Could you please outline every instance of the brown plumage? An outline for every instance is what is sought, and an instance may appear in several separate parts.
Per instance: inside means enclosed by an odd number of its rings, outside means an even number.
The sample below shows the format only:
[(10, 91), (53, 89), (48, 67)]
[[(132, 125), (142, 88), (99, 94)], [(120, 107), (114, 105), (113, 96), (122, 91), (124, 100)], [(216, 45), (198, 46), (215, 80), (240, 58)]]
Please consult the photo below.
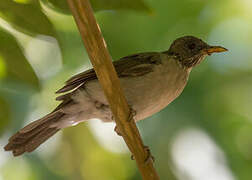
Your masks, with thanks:
[[(178, 39), (173, 43), (168, 51), (160, 52), (140, 53), (124, 57), (119, 60), (114, 62), (115, 69), (118, 75), (127, 100), (131, 108), (135, 110), (136, 114), (133, 118), (137, 121), (144, 119), (160, 111), (180, 95), (184, 88), (192, 68), (197, 65), (208, 55), (215, 52), (222, 52), (227, 50), (219, 46), (210, 46), (199, 39), (191, 36), (187, 36)], [(103, 121), (108, 122), (113, 120), (111, 111), (110, 111), (108, 102), (101, 88), (94, 70), (90, 69), (71, 78), (67, 81), (65, 86), (55, 93), (66, 93), (55, 99), (63, 102), (51, 113), (44, 117), (26, 126), (11, 137), (8, 143), (4, 148), (7, 151), (12, 151), (15, 157), (26, 152), (31, 152), (41, 144), (61, 129), (67, 127), (75, 125), (79, 123), (93, 118), (97, 118)]]
[[(55, 93), (67, 93), (57, 97), (56, 100), (63, 101), (54, 111), (43, 118), (33, 122), (29, 124), (20, 130), (11, 137), (9, 139), (9, 143), (3, 148), (7, 151), (12, 151), (14, 156), (18, 156), (26, 152), (31, 152), (61, 129), (60, 127), (54, 126), (57, 122), (63, 119), (65, 114), (63, 109), (74, 103), (72, 99), (72, 95), (76, 93), (74, 90), (81, 86), (83, 86), (86, 82), (97, 79), (94, 69), (91, 69), (76, 75), (66, 81), (66, 85)], [(139, 67), (136, 65), (140, 65), (144, 64), (149, 65), (156, 62), (154, 60), (150, 61), (155, 55), (158, 55), (158, 53), (141, 53), (122, 58), (120, 61), (115, 61), (114, 64), (118, 73), (119, 77), (136, 76), (140, 74), (136, 72), (144, 74), (149, 72), (152, 70), (149, 66), (143, 71), (138, 71), (138, 69), (133, 67)], [(132, 65), (132, 58), (136, 60)], [(121, 68), (127, 66), (127, 69)], [(133, 75), (133, 71), (137, 71), (134, 73)]]
[(37, 147), (45, 141), (50, 137), (60, 130), (61, 129), (59, 129), (55, 127), (50, 127), (50, 125), (61, 118), (64, 114), (60, 112), (54, 112), (50, 114), (41, 119), (40, 119), (29, 124), (20, 130), (10, 138), (8, 144), (3, 148), (7, 151), (12, 151), (14, 156), (17, 156), (22, 154), (25, 152), (30, 152), (37, 148)]

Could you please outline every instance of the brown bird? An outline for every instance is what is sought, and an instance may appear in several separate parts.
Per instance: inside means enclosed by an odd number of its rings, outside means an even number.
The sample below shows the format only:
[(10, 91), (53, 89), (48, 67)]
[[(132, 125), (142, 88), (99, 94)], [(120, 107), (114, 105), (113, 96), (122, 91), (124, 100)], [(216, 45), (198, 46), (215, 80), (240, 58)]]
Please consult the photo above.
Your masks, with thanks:
[[(187, 83), (188, 78), (192, 68), (201, 63), (207, 55), (226, 51), (228, 50), (220, 46), (211, 46), (196, 37), (190, 36), (186, 36), (177, 39), (173, 42), (168, 51), (160, 52), (149, 52), (136, 54), (124, 57), (114, 62), (115, 69), (118, 75), (127, 100), (132, 109), (136, 112), (134, 119), (137, 121), (144, 119), (158, 112), (164, 108), (176, 98), (180, 95)], [(109, 105), (98, 81), (94, 70), (91, 69), (74, 76), (67, 81), (65, 86), (55, 93), (66, 93), (56, 98), (56, 100), (63, 101), (56, 109), (46, 116), (29, 124), (9, 138), (9, 143), (3, 148), (7, 151), (12, 151), (14, 156), (18, 156), (26, 152), (31, 152), (50, 137), (63, 128), (75, 125), (81, 122), (94, 118), (98, 118), (105, 122), (108, 122), (113, 120)]]

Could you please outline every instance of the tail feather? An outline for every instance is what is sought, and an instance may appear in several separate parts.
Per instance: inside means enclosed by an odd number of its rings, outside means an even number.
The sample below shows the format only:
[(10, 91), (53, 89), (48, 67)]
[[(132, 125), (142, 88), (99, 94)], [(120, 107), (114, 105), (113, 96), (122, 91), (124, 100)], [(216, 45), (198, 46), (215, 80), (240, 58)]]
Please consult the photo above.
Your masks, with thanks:
[(45, 141), (57, 132), (60, 130), (56, 128), (49, 128), (47, 129), (46, 129), (41, 132), (37, 135), (30, 141), (28, 142), (26, 146), (27, 150), (27, 152), (30, 152), (34, 150)]
[(48, 120), (56, 119), (58, 117), (62, 115), (63, 114), (58, 111), (55, 111), (51, 113), (40, 119), (29, 124), (20, 130), (21, 133), (31, 132), (30, 131), (35, 129), (36, 127), (45, 125), (45, 122), (48, 122)]
[(58, 111), (56, 111), (48, 115), (43, 118), (36, 121), (26, 126), (11, 137), (10, 136), (8, 144), (3, 148), (7, 151), (12, 151), (13, 155), (16, 156), (20, 155), (26, 152), (30, 152), (34, 150), (41, 144), (44, 142), (53, 135), (61, 129), (51, 126), (51, 125), (58, 121), (60, 119), (64, 116), (64, 114)]

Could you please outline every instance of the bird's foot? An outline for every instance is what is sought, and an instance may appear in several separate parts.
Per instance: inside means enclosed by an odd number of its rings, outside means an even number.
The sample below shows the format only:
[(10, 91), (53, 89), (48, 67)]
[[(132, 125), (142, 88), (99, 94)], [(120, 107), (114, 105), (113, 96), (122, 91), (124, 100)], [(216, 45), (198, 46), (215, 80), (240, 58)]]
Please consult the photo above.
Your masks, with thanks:
[(134, 118), (135, 117), (137, 112), (130, 106), (130, 108), (129, 106), (130, 111), (128, 119), (128, 122), (131, 122)]
[[(132, 108), (130, 106), (129, 110), (130, 109), (129, 117), (128, 117), (127, 121), (130, 122), (133, 120), (136, 114), (136, 111)], [(122, 136), (122, 134), (117, 126), (115, 126), (114, 131), (119, 135), (117, 136)], [(112, 114), (111, 118), (113, 122), (114, 120), (114, 116)]]
[[(130, 109), (129, 115), (127, 119), (128, 122), (131, 122), (134, 118), (136, 116), (136, 112), (133, 108), (129, 107), (129, 111)], [(115, 121), (115, 119), (113, 115), (111, 117), (112, 122), (113, 121)]]
[[(146, 149), (147, 155), (147, 156), (144, 162), (146, 164), (150, 161), (155, 162), (155, 160), (154, 156), (152, 156), (151, 152), (148, 146), (144, 146), (145, 151)], [(135, 160), (135, 159), (134, 155), (131, 155), (131, 160)]]
[(118, 136), (122, 136), (122, 134), (117, 126), (115, 126), (114, 130), (117, 134)]
[(145, 149), (147, 153), (147, 156), (145, 160), (145, 164), (146, 164), (150, 161), (155, 162), (155, 160), (154, 156), (152, 156), (150, 149), (148, 146), (144, 146)]

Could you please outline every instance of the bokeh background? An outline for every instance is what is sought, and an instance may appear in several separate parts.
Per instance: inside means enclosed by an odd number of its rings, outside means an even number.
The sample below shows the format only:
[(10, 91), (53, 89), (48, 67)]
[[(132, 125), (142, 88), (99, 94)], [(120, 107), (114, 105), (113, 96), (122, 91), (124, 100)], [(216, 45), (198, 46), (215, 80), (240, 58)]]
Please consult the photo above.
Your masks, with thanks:
[[(111, 0), (107, 1), (91, 0), (97, 18), (111, 54), (114, 60), (133, 53), (149, 51), (163, 51), (168, 49), (172, 41), (178, 37), (186, 35), (192, 35), (202, 38), (210, 44), (223, 46), (229, 49), (228, 53), (214, 55), (208, 58), (199, 66), (192, 71), (189, 82), (181, 96), (162, 111), (147, 119), (138, 123), (145, 144), (149, 146), (156, 160), (155, 165), (161, 179), (194, 180), (251, 180), (252, 176), (252, 29), (252, 0), (214, 0), (210, 1), (200, 0)], [(137, 180), (141, 178), (134, 161), (130, 160), (130, 154), (121, 138), (113, 132), (114, 123), (101, 123), (98, 119), (63, 130), (32, 153), (13, 158), (10, 152), (3, 152), (3, 147), (7, 142), (9, 136), (29, 122), (39, 118), (51, 111), (57, 105), (54, 92), (61, 87), (66, 79), (75, 74), (91, 67), (90, 63), (73, 20), (69, 14), (65, 1), (51, 0), (0, 0), (0, 176), (0, 180), (51, 180)]]

